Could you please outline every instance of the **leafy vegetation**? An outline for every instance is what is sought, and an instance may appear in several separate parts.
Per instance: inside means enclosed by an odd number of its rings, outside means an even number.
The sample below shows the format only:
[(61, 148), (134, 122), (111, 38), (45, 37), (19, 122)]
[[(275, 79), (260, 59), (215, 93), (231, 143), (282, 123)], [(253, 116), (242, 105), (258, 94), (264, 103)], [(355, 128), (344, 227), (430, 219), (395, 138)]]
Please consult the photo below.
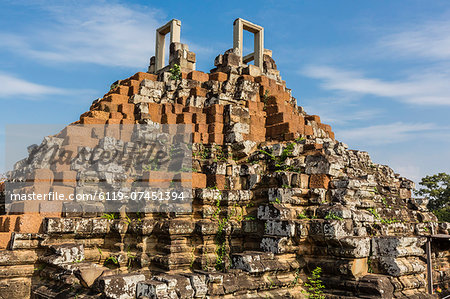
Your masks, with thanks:
[(290, 165), (287, 165), (286, 162), (287, 158), (293, 154), (292, 152), (294, 148), (295, 143), (288, 143), (281, 153), (280, 156), (276, 156), (270, 151), (268, 151), (261, 149), (258, 151), (262, 154), (263, 154), (269, 158), (271, 159), (274, 164), (275, 168), (275, 172), (288, 171), (296, 172), (300, 172), (301, 170)]
[(343, 220), (345, 219), (341, 217), (336, 214), (332, 211), (329, 211), (325, 217), (324, 218), (324, 219), (329, 220)]
[(171, 75), (170, 79), (175, 80), (180, 80), (182, 78), (181, 69), (179, 65), (175, 63), (173, 67), (169, 69), (169, 71), (171, 74)]
[(113, 220), (117, 218), (117, 215), (114, 213), (105, 213), (100, 217), (103, 218), (110, 220)]
[(393, 218), (388, 218), (386, 219), (381, 217), (378, 213), (374, 208), (369, 208), (368, 211), (371, 212), (372, 215), (383, 224), (389, 224), (393, 223), (400, 222), (400, 220)]
[(104, 264), (104, 265), (108, 265), (106, 264), (111, 263), (115, 265), (119, 265), (119, 261), (118, 261), (117, 257), (113, 256), (109, 256), (109, 257), (105, 259)]
[(297, 217), (299, 219), (309, 219), (309, 218), (306, 214), (305, 215), (303, 211), (302, 213), (298, 214)]
[(304, 285), (307, 289), (306, 291), (303, 291), (307, 298), (312, 299), (325, 299), (325, 297), (323, 294), (323, 290), (325, 287), (322, 282), (321, 278), (321, 274), (322, 270), (320, 267), (317, 267), (312, 271), (311, 276), (307, 277), (308, 282), (305, 282)]
[(450, 222), (450, 175), (446, 173), (439, 173), (434, 175), (424, 177), (419, 184), (423, 187), (416, 191), (415, 193), (420, 196), (424, 196), (430, 199), (426, 207), (433, 212), (441, 222)]

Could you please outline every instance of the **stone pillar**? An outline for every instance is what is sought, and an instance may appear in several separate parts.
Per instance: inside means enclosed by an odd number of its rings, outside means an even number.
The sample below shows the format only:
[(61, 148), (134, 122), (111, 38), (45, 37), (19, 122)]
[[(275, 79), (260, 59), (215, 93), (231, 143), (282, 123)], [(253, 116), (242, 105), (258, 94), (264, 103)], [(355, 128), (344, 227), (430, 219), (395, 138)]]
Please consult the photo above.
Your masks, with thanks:
[(171, 21), (156, 30), (156, 36), (155, 59), (155, 72), (161, 69), (166, 65), (164, 65), (165, 57), (165, 35), (170, 32), (170, 44), (175, 42), (180, 43), (181, 25), (181, 20), (172, 19)]
[[(245, 63), (254, 60), (254, 65), (261, 68), (263, 67), (264, 37), (264, 28), (258, 25), (252, 23), (248, 21), (239, 18), (234, 21), (233, 26), (233, 47), (239, 49), (240, 54), (241, 58), (241, 63), (243, 62)], [(254, 52), (246, 57), (245, 61), (243, 61), (243, 30), (249, 31), (254, 34)]]

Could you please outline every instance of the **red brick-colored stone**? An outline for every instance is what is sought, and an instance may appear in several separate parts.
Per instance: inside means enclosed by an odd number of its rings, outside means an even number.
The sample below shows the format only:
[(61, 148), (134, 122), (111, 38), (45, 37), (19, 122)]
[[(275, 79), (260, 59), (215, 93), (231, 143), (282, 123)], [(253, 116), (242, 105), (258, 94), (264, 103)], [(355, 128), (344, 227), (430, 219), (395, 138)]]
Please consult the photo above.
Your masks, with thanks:
[(224, 112), (224, 106), (219, 104), (214, 104), (210, 106), (209, 106), (204, 109), (205, 113), (210, 114), (223, 114)]
[(112, 118), (107, 120), (107, 124), (112, 124), (116, 125), (117, 124), (121, 124), (121, 119), (118, 119)]
[(313, 130), (312, 126), (306, 125), (304, 127), (304, 134), (308, 136), (312, 136), (313, 134)]
[(207, 182), (206, 174), (200, 173), (192, 173), (192, 188), (206, 188)]
[(255, 82), (259, 83), (264, 86), (268, 86), (269, 84), (269, 78), (268, 78), (265, 76), (257, 76), (259, 77), (255, 77)]
[(243, 75), (240, 77), (244, 79), (243, 80), (247, 81), (254, 82), (254, 77), (253, 77), (250, 75)]
[(94, 118), (106, 120), (109, 119), (110, 112), (102, 111), (90, 111), (89, 116)]
[(222, 82), (227, 80), (228, 79), (228, 75), (226, 73), (220, 72), (217, 72), (209, 74), (209, 80), (217, 81)]
[(310, 179), (310, 184), (309, 182), (310, 188), (321, 188), (328, 189), (330, 179), (327, 175), (323, 174), (311, 174)]
[(116, 94), (125, 95), (127, 96), (129, 92), (129, 86), (127, 86), (119, 85), (119, 86), (115, 88), (115, 89), (110, 92), (110, 94)]
[(208, 132), (208, 126), (209, 125), (201, 123), (203, 124), (195, 124), (194, 130), (199, 133), (200, 133), (204, 134)]
[(8, 247), (10, 239), (11, 239), (11, 232), (0, 232), (0, 249), (6, 249)]
[(43, 217), (37, 213), (28, 213), (17, 217), (14, 231), (22, 233), (38, 233), (42, 231), (42, 227), (41, 227), (43, 219)]
[(205, 114), (201, 112), (197, 113), (194, 113), (193, 116), (193, 122), (197, 124), (206, 124), (206, 114)]
[(305, 117), (306, 120), (315, 121), (313, 122), (320, 123), (320, 117), (317, 115), (309, 115)]
[(125, 114), (129, 115), (134, 114), (134, 110), (135, 108), (134, 104), (130, 103), (126, 103), (124, 104), (120, 104), (118, 107), (118, 111), (124, 114)]
[(223, 134), (219, 134), (213, 133), (214, 134), (209, 134), (208, 142), (213, 143), (219, 144), (223, 144), (224, 137)]
[(106, 101), (101, 101), (99, 104), (99, 110), (109, 112), (114, 112), (118, 111), (118, 104)]
[(122, 119), (121, 122), (121, 124), (134, 124), (135, 122), (134, 120), (130, 119)]
[(197, 86), (193, 88), (192, 87), (190, 94), (192, 95), (190, 96), (195, 96), (206, 97), (207, 91), (206, 89), (198, 86)]
[(52, 184), (54, 179), (54, 173), (49, 169), (35, 169), (28, 177), (27, 181), (28, 180), (35, 183), (41, 183)]
[(199, 71), (193, 71), (189, 73), (188, 72), (187, 79), (190, 79), (201, 82), (205, 82), (209, 80), (209, 75), (203, 72)]
[(208, 133), (211, 134), (222, 134), (224, 125), (221, 123), (213, 123), (209, 125), (208, 126)]
[(127, 95), (111, 94), (105, 97), (105, 101), (107, 101), (116, 104), (123, 104), (128, 103), (128, 101), (129, 97)]
[(59, 172), (55, 173), (54, 183), (57, 184), (68, 186), (75, 187), (77, 183), (77, 172), (75, 171), (61, 171), (63, 172)]
[(207, 186), (213, 188), (215, 187), (219, 189), (220, 190), (224, 190), (226, 183), (225, 185), (226, 178), (225, 180), (225, 175), (224, 175), (210, 174), (212, 175), (207, 175)]
[(137, 73), (131, 77), (132, 80), (141, 81), (145, 79), (156, 81), (157, 81), (157, 75), (148, 73), (140, 72)]
[(119, 120), (123, 118), (123, 114), (120, 112), (111, 112), (110, 114), (110, 118), (114, 119), (118, 119)]
[(81, 124), (85, 124), (89, 125), (94, 124), (106, 124), (106, 119), (101, 119), (90, 117), (82, 117), (80, 121)]
[(177, 115), (176, 122), (178, 124), (192, 124), (193, 122), (192, 117), (193, 119), (193, 117), (192, 113), (184, 112), (184, 113)]
[(151, 117), (151, 120), (155, 122), (159, 122), (161, 121), (162, 111), (162, 106), (156, 103), (149, 103), (149, 113)]

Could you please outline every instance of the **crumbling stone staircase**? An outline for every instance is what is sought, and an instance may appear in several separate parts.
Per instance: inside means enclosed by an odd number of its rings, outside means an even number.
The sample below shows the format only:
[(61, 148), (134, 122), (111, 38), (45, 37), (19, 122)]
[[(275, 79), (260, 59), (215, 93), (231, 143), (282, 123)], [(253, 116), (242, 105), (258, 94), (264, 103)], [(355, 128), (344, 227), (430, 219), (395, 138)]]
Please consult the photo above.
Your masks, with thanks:
[[(191, 213), (122, 213), (118, 219), (105, 219), (101, 210), (95, 213), (63, 207), (63, 213), (44, 213), (0, 216), (1, 239), (0, 266), (0, 298), (206, 298), (304, 298), (303, 282), (314, 268), (321, 267), (324, 292), (330, 298), (426, 298), (425, 236), (435, 232), (449, 234), (449, 224), (439, 224), (421, 202), (411, 198), (412, 182), (395, 174), (390, 167), (373, 163), (367, 153), (348, 149), (345, 144), (336, 140), (330, 126), (321, 123), (318, 116), (305, 114), (282, 80), (269, 50), (264, 50), (262, 67), (244, 64), (238, 48), (231, 49), (215, 58), (215, 67), (209, 74), (193, 70), (196, 56), (186, 46), (175, 41), (170, 46), (170, 66), (155, 72), (155, 58), (151, 59), (150, 73), (138, 73), (126, 79), (117, 81), (103, 98), (96, 100), (76, 124), (131, 124), (142, 123), (187, 124), (193, 126), (193, 209)], [(66, 193), (76, 192), (77, 172), (68, 165), (49, 169), (36, 169), (29, 176), (49, 179), (48, 189)], [(434, 279), (443, 290), (449, 285), (449, 249), (445, 244), (433, 247)], [(84, 139), (67, 129), (51, 138), (75, 150), (80, 146), (96, 147), (96, 140), (85, 133)], [(175, 79), (168, 70), (176, 63), (183, 66), (180, 79)], [(120, 138), (121, 131), (111, 135)]]

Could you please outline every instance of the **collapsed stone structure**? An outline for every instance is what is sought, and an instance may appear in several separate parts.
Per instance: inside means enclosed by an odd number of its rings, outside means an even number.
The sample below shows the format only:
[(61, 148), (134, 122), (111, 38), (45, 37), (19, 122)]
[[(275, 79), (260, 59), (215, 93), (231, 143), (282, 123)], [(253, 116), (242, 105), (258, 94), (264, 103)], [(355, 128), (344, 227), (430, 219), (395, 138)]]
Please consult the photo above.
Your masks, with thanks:
[[(173, 20), (158, 30), (157, 57), (152, 57), (148, 73), (137, 73), (129, 78), (117, 81), (103, 98), (94, 101), (89, 111), (80, 116), (79, 124), (135, 124), (139, 123), (192, 124), (193, 158), (193, 212), (179, 213), (121, 213), (117, 219), (104, 218), (101, 210), (96, 212), (64, 209), (62, 213), (15, 213), (0, 216), (0, 298), (193, 298), (304, 298), (304, 283), (314, 268), (321, 267), (325, 294), (330, 298), (427, 298), (427, 285), (425, 245), (428, 236), (438, 234), (449, 235), (449, 224), (437, 224), (437, 218), (425, 208), (424, 203), (411, 197), (413, 182), (394, 173), (390, 167), (373, 163), (366, 152), (351, 150), (343, 143), (336, 140), (330, 126), (322, 123), (319, 116), (309, 115), (300, 107), (281, 77), (270, 51), (263, 48), (262, 28), (238, 18), (235, 22), (235, 47), (218, 56), (210, 73), (195, 71), (195, 54), (180, 42), (179, 21)], [(69, 164), (69, 168), (35, 169), (29, 176), (48, 179), (48, 189), (67, 193), (76, 192), (79, 175)], [(447, 240), (433, 242), (432, 255), (434, 286), (448, 291), (450, 254)], [(66, 130), (55, 137), (61, 139), (62, 144), (73, 148), (98, 146), (89, 138), (78, 138)], [(260, 35), (253, 54), (243, 57), (239, 37), (244, 29)], [(172, 31), (169, 66), (162, 66), (160, 42), (164, 43), (164, 35)], [(180, 65), (180, 78), (172, 69)], [(246, 64), (254, 58), (256, 65)]]

